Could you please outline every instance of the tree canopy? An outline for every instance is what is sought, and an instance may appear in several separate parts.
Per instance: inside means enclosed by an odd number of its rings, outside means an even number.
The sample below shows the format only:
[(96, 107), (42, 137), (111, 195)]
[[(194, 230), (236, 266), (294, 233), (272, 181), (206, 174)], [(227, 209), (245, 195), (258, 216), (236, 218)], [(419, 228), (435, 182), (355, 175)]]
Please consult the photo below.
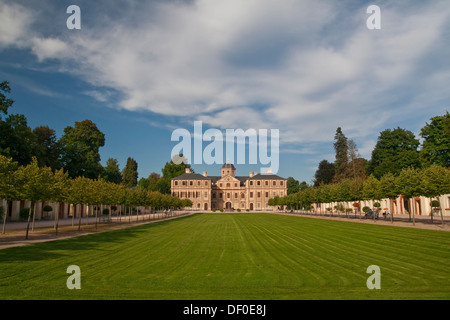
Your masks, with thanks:
[(62, 166), (68, 171), (69, 175), (73, 178), (81, 176), (93, 179), (97, 178), (101, 175), (103, 168), (100, 163), (100, 159), (99, 148), (105, 145), (105, 136), (91, 120), (84, 120), (80, 122), (76, 122), (74, 127), (69, 126), (64, 129), (64, 135), (60, 138), (61, 148), (61, 160)]

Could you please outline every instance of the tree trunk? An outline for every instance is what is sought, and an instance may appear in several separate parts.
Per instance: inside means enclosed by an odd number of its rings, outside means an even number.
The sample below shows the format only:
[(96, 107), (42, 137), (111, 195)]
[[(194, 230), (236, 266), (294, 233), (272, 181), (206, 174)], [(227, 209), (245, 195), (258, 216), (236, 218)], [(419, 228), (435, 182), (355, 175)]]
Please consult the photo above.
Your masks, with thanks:
[(31, 217), (31, 205), (30, 205), (28, 217), (27, 223), (26, 234), (26, 239), (28, 239), (29, 228)]
[(2, 234), (5, 234), (6, 220), (8, 214), (9, 208), (9, 201), (6, 201), (6, 211), (5, 209), (3, 213), (4, 215), (3, 219)]
[(415, 210), (416, 212), (415, 207), (415, 199), (413, 196), (412, 202), (413, 208), (412, 206), (413, 216), (413, 225), (415, 225)]
[(83, 209), (83, 205), (79, 205), (81, 206), (80, 209), (79, 219), (78, 230), (79, 232), (81, 229), (81, 221)]
[[(76, 211), (76, 205), (75, 207), (72, 203), (73, 212), (72, 213), (72, 227), (74, 227), (74, 219)], [(70, 204), (69, 206), (69, 213), (70, 211)]]
[(431, 222), (433, 225), (433, 210), (432, 203), (432, 199), (431, 197), (429, 198), (430, 202), (430, 214)]
[(57, 212), (55, 218), (55, 233), (57, 236), (58, 232), (58, 226), (59, 218), (60, 208), (61, 204), (58, 203), (57, 210), (56, 210)]
[(32, 231), (34, 231), (35, 219), (36, 214), (37, 202), (35, 202), (33, 206), (33, 214), (32, 227)]

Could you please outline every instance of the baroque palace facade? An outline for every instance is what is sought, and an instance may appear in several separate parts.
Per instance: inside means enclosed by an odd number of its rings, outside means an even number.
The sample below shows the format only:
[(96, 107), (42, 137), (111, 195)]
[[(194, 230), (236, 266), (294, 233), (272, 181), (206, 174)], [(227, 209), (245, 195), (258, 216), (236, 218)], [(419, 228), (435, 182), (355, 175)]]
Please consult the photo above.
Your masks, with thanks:
[(277, 196), (282, 197), (287, 195), (287, 180), (274, 174), (269, 173), (263, 174), (259, 174), (256, 172), (250, 172), (248, 176), (235, 176), (236, 170), (233, 164), (227, 163), (222, 166), (220, 176), (208, 176), (206, 171), (201, 174), (194, 173), (187, 167), (185, 173), (171, 180), (171, 194), (181, 199), (190, 199), (193, 204), (192, 209), (205, 210), (219, 209), (230, 210), (235, 209), (256, 211), (273, 209), (268, 204), (268, 200)]

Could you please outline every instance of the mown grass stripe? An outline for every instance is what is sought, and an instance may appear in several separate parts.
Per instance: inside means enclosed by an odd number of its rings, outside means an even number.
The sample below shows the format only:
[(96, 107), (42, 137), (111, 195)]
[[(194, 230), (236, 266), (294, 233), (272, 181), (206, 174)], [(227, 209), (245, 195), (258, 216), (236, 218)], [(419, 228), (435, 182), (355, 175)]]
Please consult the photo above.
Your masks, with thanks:
[[(0, 250), (0, 295), (6, 299), (64, 299), (231, 299), (448, 299), (450, 295), (450, 281), (447, 274), (450, 267), (450, 233), (422, 230), (271, 214), (199, 214), (174, 220), (65, 240)], [(67, 265), (78, 264), (82, 272), (82, 290), (68, 290), (65, 286)], [(378, 264), (382, 271), (382, 289), (374, 291), (366, 288), (366, 268), (371, 264)]]

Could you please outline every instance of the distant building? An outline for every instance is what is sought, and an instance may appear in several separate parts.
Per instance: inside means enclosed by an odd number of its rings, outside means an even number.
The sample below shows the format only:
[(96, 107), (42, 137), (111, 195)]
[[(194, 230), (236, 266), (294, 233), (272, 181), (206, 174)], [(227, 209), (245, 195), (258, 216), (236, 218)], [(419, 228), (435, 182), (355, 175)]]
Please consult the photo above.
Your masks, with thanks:
[(236, 176), (236, 170), (233, 164), (227, 163), (222, 166), (220, 176), (208, 176), (206, 171), (202, 174), (192, 173), (188, 167), (185, 173), (171, 180), (171, 194), (181, 199), (190, 199), (193, 204), (193, 208), (201, 210), (221, 209), (228, 210), (237, 209), (254, 211), (269, 210), (273, 208), (268, 205), (268, 200), (277, 196), (282, 197), (287, 195), (287, 183), (286, 179), (271, 173), (259, 174), (256, 172), (250, 172), (248, 176)]

